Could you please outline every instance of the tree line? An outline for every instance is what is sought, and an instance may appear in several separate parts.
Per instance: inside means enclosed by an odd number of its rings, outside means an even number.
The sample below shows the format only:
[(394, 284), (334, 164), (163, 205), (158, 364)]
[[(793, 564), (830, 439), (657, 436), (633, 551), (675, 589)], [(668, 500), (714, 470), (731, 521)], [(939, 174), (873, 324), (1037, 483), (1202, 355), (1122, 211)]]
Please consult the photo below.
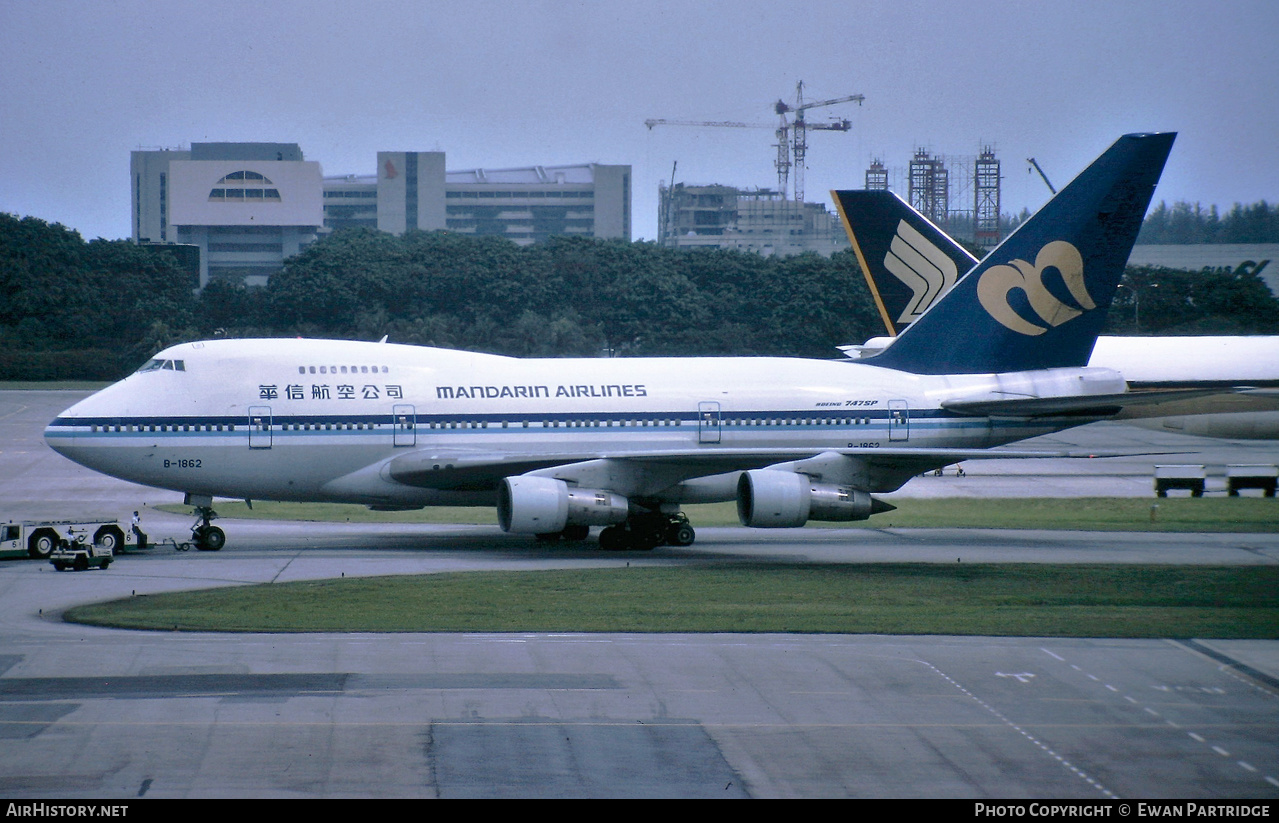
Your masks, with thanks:
[[(130, 372), (162, 347), (187, 340), (215, 337), (315, 336), (414, 343), (523, 356), (648, 356), (735, 355), (837, 356), (833, 347), (883, 334), (883, 328), (854, 254), (848, 250), (826, 258), (813, 254), (777, 259), (737, 251), (665, 249), (652, 243), (563, 237), (523, 247), (497, 237), (473, 237), (443, 232), (410, 232), (400, 237), (370, 229), (341, 230), (307, 247), (260, 289), (214, 280), (196, 295), (181, 265), (160, 247), (137, 246), (128, 241), (83, 241), (75, 231), (33, 218), (0, 214), (0, 379), (114, 379)], [(1255, 274), (1248, 272), (1180, 272), (1164, 269), (1130, 269), (1110, 314), (1109, 333), (1174, 334), (1279, 333), (1279, 303)]]
[(1265, 201), (1246, 206), (1237, 203), (1224, 215), (1219, 214), (1216, 205), (1206, 208), (1197, 203), (1176, 202), (1171, 208), (1162, 201), (1147, 215), (1137, 243), (1148, 244), (1279, 244), (1279, 206), (1271, 206)]

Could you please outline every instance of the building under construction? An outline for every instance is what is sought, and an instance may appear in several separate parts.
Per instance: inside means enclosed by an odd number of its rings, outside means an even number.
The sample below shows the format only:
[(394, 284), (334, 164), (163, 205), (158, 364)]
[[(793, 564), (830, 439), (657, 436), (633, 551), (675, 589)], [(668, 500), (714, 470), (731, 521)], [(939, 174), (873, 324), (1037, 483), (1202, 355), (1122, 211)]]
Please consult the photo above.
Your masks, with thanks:
[(716, 248), (752, 252), (767, 256), (789, 256), (811, 251), (826, 256), (850, 245), (845, 231), (837, 218), (821, 204), (800, 202), (788, 199), (780, 192), (766, 189), (746, 190), (724, 185), (694, 186), (676, 183), (673, 187), (659, 186), (659, 245), (675, 248)]
[(659, 186), (659, 244), (669, 247), (690, 248), (720, 248), (783, 256), (812, 252), (827, 256), (850, 245), (841, 224), (822, 204), (805, 202), (804, 185), (809, 131), (848, 132), (853, 127), (849, 119), (835, 117), (828, 121), (811, 121), (806, 116), (813, 110), (848, 103), (862, 104), (864, 95), (855, 94), (817, 101), (805, 101), (803, 81), (796, 84), (795, 103), (778, 100), (771, 106), (778, 119), (774, 124), (720, 121), (645, 120), (649, 131), (658, 126), (772, 129), (775, 134), (777, 189), (744, 189), (723, 185), (694, 186), (674, 183), (674, 169), (670, 186)]

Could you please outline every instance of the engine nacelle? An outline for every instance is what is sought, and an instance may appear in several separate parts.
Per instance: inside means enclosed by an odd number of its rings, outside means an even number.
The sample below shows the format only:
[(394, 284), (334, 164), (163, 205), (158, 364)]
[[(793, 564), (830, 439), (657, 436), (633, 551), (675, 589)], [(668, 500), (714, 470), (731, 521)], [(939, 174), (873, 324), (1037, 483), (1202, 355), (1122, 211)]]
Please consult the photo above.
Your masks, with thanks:
[(892, 507), (874, 500), (867, 492), (842, 485), (812, 483), (807, 475), (787, 471), (763, 469), (743, 472), (738, 483), (737, 507), (740, 521), (745, 526), (762, 528), (802, 527), (808, 520), (831, 521), (850, 521), (867, 519), (872, 514)]
[(625, 521), (629, 513), (629, 503), (626, 498), (611, 492), (590, 489), (570, 488), (566, 482), (554, 478), (535, 476), (505, 477), (499, 491), (497, 508), (499, 523), (504, 531), (515, 533), (547, 534), (563, 531), (567, 525), (608, 525)]

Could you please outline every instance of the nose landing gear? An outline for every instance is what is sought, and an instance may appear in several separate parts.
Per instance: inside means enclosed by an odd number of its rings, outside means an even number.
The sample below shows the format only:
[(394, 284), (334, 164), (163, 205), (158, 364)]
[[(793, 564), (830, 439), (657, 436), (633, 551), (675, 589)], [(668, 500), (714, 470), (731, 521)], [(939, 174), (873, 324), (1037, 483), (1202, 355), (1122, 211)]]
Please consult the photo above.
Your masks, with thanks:
[(226, 540), (225, 533), (218, 527), (211, 525), (211, 520), (217, 517), (216, 512), (209, 506), (195, 506), (197, 519), (192, 528), (192, 542), (199, 551), (219, 551), (225, 544)]

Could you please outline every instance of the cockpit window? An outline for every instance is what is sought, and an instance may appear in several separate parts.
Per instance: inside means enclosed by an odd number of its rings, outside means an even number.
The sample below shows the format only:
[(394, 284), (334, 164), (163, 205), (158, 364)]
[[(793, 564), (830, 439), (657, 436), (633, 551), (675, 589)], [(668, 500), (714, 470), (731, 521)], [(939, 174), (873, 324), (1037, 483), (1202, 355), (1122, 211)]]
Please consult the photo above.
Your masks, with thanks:
[(160, 359), (158, 358), (149, 361), (136, 371), (136, 373), (148, 372), (162, 369), (166, 370), (185, 371), (185, 364), (183, 360)]

